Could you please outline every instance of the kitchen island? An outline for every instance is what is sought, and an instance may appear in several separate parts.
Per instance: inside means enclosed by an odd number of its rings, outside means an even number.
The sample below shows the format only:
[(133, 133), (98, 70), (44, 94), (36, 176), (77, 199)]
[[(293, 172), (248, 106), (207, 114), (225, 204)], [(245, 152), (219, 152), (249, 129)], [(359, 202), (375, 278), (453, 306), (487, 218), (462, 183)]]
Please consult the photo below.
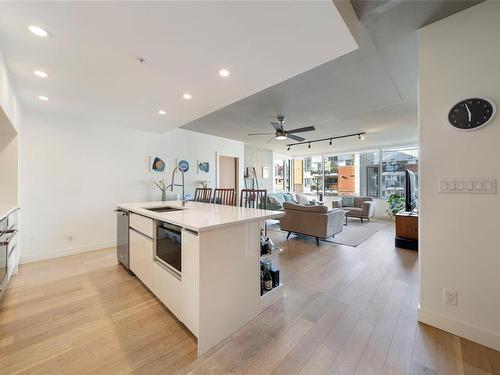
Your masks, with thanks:
[(195, 202), (186, 202), (185, 206), (179, 201), (160, 202), (125, 203), (116, 205), (118, 209), (129, 212), (129, 268), (142, 282), (198, 339), (198, 356), (203, 354), (282, 297), (282, 284), (261, 295), (260, 268), (260, 230), (265, 220), (283, 217), (283, 212)]

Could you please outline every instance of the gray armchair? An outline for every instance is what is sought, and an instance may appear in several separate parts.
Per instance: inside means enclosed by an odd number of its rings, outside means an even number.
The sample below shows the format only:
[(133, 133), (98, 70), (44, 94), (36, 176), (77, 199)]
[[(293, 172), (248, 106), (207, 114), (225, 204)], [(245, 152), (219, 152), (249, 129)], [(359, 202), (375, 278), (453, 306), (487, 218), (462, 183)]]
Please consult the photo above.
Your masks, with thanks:
[(362, 223), (364, 218), (368, 220), (375, 215), (375, 209), (376, 203), (372, 197), (343, 197), (342, 201), (338, 200), (334, 200), (332, 203), (332, 208), (339, 208), (349, 210), (346, 214), (347, 217), (352, 217), (359, 218)]
[(315, 237), (317, 245), (319, 246), (319, 239), (327, 239), (342, 231), (345, 215), (344, 211), (337, 209), (330, 209), (326, 206), (304, 206), (292, 203), (284, 202), (282, 207), (286, 214), (280, 220), (280, 224), (281, 230), (288, 231), (287, 240), (292, 233), (302, 234)]

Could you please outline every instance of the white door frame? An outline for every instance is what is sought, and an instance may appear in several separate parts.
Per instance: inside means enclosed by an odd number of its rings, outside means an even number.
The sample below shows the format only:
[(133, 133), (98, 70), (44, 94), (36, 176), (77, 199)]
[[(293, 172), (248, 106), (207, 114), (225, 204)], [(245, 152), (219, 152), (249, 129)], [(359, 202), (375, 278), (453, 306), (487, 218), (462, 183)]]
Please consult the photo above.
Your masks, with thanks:
[(220, 156), (224, 156), (234, 158), (236, 159), (236, 179), (235, 183), (236, 183), (235, 189), (238, 194), (240, 190), (240, 156), (235, 154), (220, 153), (216, 152), (215, 154), (216, 158), (216, 187), (217, 189), (220, 185), (220, 162), (219, 158)]

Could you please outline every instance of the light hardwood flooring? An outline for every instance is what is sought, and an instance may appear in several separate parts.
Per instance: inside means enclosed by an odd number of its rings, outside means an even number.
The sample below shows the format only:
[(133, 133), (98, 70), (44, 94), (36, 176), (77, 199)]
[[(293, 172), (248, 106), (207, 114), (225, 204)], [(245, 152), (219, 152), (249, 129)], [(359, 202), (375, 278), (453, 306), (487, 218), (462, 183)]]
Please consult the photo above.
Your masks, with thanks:
[(106, 249), (22, 266), (0, 304), (0, 374), (230, 374), (441, 374), (500, 374), (500, 353), (416, 321), (418, 253), (393, 247), (394, 228), (390, 221), (385, 227), (356, 248), (326, 243), (317, 248), (313, 240), (293, 237), (287, 242), (284, 234), (270, 231), (271, 238), (286, 251), (275, 256), (280, 264), (285, 285), (285, 297), (202, 357), (196, 358), (196, 340), (140, 283), (117, 264), (114, 249)]

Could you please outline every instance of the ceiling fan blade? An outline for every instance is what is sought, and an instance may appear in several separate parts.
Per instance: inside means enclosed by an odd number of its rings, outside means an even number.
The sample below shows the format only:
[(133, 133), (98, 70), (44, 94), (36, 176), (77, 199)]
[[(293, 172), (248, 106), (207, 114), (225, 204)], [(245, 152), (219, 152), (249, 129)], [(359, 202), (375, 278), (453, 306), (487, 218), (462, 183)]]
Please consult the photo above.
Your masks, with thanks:
[(271, 142), (271, 141), (275, 139), (274, 135), (273, 137), (269, 139), (266, 143), (267, 144)]
[(310, 126), (306, 127), (298, 128), (286, 131), (286, 133), (298, 133), (303, 132), (314, 131), (315, 129), (315, 127), (313, 126)]
[(275, 122), (271, 122), (270, 124), (272, 125), (274, 129), (278, 130), (282, 130), (283, 128), (281, 123)]
[(305, 138), (299, 136), (293, 135), (287, 133), (287, 138), (295, 140), (299, 142), (301, 142), (305, 140)]
[(248, 134), (248, 136), (252, 136), (263, 135), (267, 135), (276, 134), (272, 132), (268, 132), (266, 133), (254, 133)]

